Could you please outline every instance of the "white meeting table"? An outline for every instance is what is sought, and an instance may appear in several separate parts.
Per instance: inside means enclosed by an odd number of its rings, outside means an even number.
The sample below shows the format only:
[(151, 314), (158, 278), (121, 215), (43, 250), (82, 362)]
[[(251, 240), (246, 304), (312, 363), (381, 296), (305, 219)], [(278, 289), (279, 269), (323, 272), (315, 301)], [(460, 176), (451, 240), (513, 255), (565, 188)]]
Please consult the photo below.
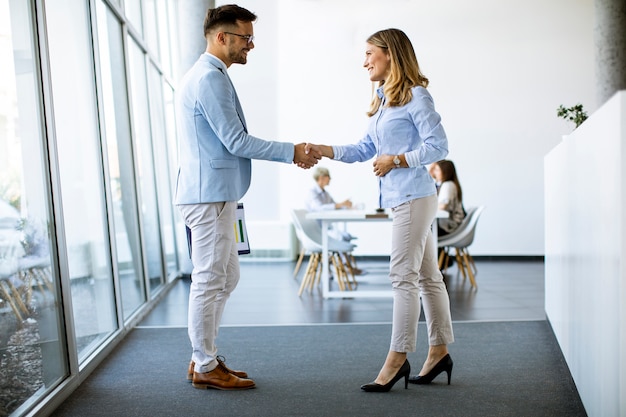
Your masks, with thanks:
[[(392, 218), (388, 210), (385, 211), (387, 217), (374, 217), (375, 212), (370, 211), (347, 209), (341, 209), (306, 213), (307, 218), (321, 221), (322, 235), (322, 274), (321, 278), (323, 298), (371, 298), (392, 297), (392, 290), (374, 290), (359, 291), (355, 290), (351, 291), (330, 291), (328, 241), (328, 231), (330, 224), (340, 222), (391, 222)], [(433, 222), (432, 227), (433, 241), (437, 243), (437, 218), (448, 218), (448, 211), (438, 210), (436, 217)]]

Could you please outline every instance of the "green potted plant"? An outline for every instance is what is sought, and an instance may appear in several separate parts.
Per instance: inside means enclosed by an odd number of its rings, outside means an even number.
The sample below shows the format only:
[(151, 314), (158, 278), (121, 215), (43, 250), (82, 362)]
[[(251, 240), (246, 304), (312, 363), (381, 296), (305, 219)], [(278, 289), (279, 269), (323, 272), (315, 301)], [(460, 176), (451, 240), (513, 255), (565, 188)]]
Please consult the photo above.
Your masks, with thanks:
[(557, 116), (569, 121), (575, 122), (575, 128), (578, 128), (588, 117), (587, 113), (583, 109), (583, 104), (577, 104), (573, 106), (568, 108), (567, 108), (562, 105), (559, 106), (557, 110)]

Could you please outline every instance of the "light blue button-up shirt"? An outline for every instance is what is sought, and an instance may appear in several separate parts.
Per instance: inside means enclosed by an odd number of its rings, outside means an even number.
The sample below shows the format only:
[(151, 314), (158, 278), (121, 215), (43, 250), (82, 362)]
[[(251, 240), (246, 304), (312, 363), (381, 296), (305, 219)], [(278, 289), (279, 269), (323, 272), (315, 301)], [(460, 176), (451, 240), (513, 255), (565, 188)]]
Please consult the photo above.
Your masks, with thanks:
[(426, 165), (444, 159), (448, 153), (448, 142), (439, 114), (435, 111), (433, 99), (424, 87), (412, 87), (413, 99), (407, 104), (400, 107), (386, 107), (382, 86), (377, 91), (383, 102), (376, 114), (371, 117), (365, 136), (355, 145), (333, 146), (334, 159), (349, 163), (366, 161), (378, 155), (399, 155), (404, 154), (409, 168), (395, 168), (379, 179), (379, 205), (383, 208), (392, 208), (411, 200), (437, 194), (434, 181), (427, 170)]

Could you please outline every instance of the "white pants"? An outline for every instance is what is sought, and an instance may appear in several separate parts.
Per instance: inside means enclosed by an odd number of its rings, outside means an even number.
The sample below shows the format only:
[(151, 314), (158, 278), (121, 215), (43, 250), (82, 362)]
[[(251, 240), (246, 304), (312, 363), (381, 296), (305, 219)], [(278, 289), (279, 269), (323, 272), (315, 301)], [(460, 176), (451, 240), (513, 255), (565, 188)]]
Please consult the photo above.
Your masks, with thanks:
[(392, 244), (390, 264), (390, 277), (393, 293), (393, 318), (390, 350), (397, 352), (412, 352), (416, 350), (417, 328), (420, 311), (420, 294), (423, 305), (428, 331), (429, 345), (448, 344), (454, 342), (449, 303), (449, 297), (436, 258), (436, 245), (433, 239), (431, 226), (437, 212), (437, 195), (412, 200), (393, 208)]
[(177, 205), (186, 224), (191, 230), (191, 258), (193, 266), (189, 298), (188, 319), (188, 332), (192, 347), (192, 359), (195, 363), (195, 372), (203, 373), (213, 370), (217, 365), (217, 350), (215, 341), (226, 302), (239, 281), (240, 273), (238, 254), (233, 226), (235, 222), (237, 202), (220, 202), (203, 204)]

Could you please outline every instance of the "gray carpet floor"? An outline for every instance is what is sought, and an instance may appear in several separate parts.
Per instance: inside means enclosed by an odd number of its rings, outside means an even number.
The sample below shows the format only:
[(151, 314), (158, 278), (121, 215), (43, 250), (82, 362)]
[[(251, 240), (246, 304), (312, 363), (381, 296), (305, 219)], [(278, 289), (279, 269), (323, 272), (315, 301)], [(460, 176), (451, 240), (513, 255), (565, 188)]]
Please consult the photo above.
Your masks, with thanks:
[[(382, 416), (583, 416), (587, 415), (549, 324), (545, 321), (519, 322), (454, 323), (456, 342), (448, 347), (454, 361), (452, 384), (448, 387), (445, 372), (427, 386), (410, 385), (405, 391), (403, 382), (398, 382), (389, 393), (364, 393), (359, 386), (374, 379), (384, 360), (389, 346), (390, 324), (372, 324), (251, 327), (223, 327), (218, 338), (219, 349), (230, 368), (246, 370), (258, 387), (245, 391), (196, 390), (185, 379), (190, 350), (185, 328), (136, 328), (52, 416)], [(427, 350), (425, 325), (419, 324), (417, 352), (409, 354), (413, 375), (419, 371)]]

